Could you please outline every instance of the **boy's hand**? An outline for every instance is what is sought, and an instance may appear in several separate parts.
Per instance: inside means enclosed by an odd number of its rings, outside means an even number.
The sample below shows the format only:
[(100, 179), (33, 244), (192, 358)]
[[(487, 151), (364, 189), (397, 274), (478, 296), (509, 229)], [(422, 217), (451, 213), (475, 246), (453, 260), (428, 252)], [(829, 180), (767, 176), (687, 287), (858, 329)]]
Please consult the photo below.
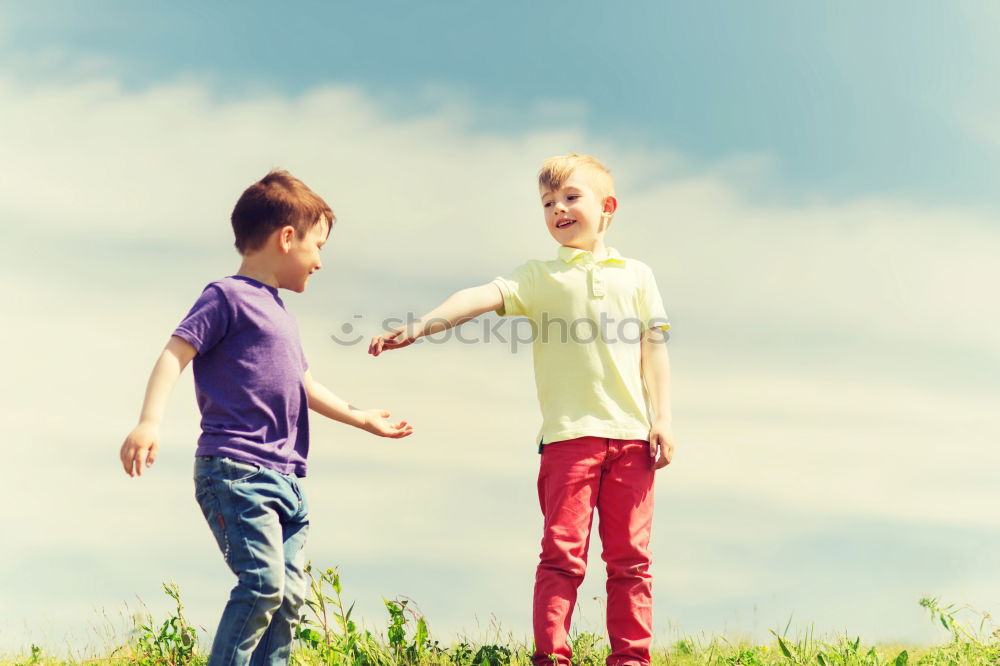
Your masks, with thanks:
[(400, 349), (409, 345), (421, 337), (450, 329), (489, 311), (503, 307), (503, 296), (498, 285), (493, 282), (457, 291), (437, 307), (406, 326), (375, 337), (370, 341), (369, 354), (376, 356), (386, 350)]
[(674, 450), (673, 436), (671, 424), (657, 421), (653, 425), (650, 431), (649, 438), (649, 449), (651, 464), (654, 470), (660, 469), (666, 466), (671, 462)]
[(413, 428), (406, 421), (402, 421), (396, 424), (392, 424), (387, 420), (390, 415), (389, 411), (381, 409), (369, 409), (363, 411), (365, 422), (362, 429), (379, 436), (393, 438), (400, 438), (408, 436), (413, 433)]
[(368, 353), (376, 357), (384, 351), (391, 350), (400, 349), (410, 345), (415, 341), (415, 337), (411, 334), (407, 333), (405, 328), (400, 328), (388, 333), (373, 337), (370, 343)]
[(155, 424), (143, 422), (136, 426), (123, 443), (120, 452), (120, 458), (125, 471), (130, 477), (141, 476), (143, 467), (151, 467), (156, 458), (158, 447), (158, 441), (160, 436), (159, 427)]

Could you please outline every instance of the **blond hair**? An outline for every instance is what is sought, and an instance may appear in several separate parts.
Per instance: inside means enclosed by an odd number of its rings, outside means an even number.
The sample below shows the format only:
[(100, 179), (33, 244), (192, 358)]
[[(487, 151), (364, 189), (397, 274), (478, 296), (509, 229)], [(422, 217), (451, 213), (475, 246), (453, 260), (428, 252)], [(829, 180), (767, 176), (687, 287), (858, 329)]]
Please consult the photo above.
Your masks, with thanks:
[(571, 153), (566, 155), (550, 157), (544, 160), (538, 175), (539, 188), (549, 191), (554, 191), (560, 188), (567, 179), (578, 169), (585, 168), (591, 177), (591, 182), (601, 200), (609, 196), (614, 196), (614, 179), (609, 169), (595, 157), (583, 154)]

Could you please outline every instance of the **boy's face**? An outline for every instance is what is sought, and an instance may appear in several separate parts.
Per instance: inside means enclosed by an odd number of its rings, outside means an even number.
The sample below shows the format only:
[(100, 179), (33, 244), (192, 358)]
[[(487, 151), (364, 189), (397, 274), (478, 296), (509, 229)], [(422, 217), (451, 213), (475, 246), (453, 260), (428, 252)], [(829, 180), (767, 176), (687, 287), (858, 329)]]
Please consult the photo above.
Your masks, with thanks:
[(602, 242), (609, 217), (601, 218), (606, 213), (613, 213), (616, 205), (615, 197), (599, 197), (584, 167), (572, 172), (556, 191), (539, 187), (547, 229), (554, 239), (561, 245), (593, 251), (598, 242)]
[(301, 293), (305, 290), (309, 276), (315, 271), (321, 269), (320, 250), (328, 238), (330, 225), (322, 215), (319, 220), (301, 239), (290, 226), (284, 229), (292, 229), (291, 237), (288, 242), (288, 249), (284, 257), (278, 277), (280, 287)]

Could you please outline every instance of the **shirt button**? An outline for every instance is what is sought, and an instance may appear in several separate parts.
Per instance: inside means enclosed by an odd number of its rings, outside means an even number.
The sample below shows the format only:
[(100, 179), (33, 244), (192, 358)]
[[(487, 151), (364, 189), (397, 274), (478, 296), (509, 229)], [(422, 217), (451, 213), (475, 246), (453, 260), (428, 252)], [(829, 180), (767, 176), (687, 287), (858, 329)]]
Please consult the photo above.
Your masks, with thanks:
[(590, 271), (591, 293), (593, 297), (600, 298), (605, 295), (603, 280), (601, 279), (601, 275), (598, 269), (593, 269)]

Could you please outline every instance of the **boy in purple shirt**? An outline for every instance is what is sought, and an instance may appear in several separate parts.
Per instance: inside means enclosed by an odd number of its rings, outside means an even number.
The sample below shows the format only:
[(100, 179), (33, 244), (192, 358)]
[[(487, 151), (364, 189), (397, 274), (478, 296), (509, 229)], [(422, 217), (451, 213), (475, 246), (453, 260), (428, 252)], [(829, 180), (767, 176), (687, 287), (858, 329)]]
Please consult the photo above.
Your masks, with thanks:
[(233, 209), (232, 224), (242, 263), (236, 275), (210, 283), (171, 337), (150, 375), (139, 422), (121, 446), (120, 457), (126, 473), (134, 477), (153, 464), (158, 448), (160, 424), (169, 394), (185, 366), (193, 359), (197, 400), (202, 416), (194, 473), (196, 498), (229, 567), (238, 579), (220, 620), (209, 661), (210, 666), (283, 666), (288, 663), (294, 628), (306, 589), (303, 548), (308, 528), (308, 508), (298, 479), (305, 476), (309, 441), (307, 409), (383, 437), (400, 438), (413, 433), (407, 422), (389, 423), (387, 410), (354, 408), (312, 378), (301, 347), (297, 325), (278, 295), (279, 287), (303, 293), (310, 275), (321, 268), (319, 255), (335, 219), (329, 206), (303, 183), (284, 171), (273, 171), (245, 191)]

